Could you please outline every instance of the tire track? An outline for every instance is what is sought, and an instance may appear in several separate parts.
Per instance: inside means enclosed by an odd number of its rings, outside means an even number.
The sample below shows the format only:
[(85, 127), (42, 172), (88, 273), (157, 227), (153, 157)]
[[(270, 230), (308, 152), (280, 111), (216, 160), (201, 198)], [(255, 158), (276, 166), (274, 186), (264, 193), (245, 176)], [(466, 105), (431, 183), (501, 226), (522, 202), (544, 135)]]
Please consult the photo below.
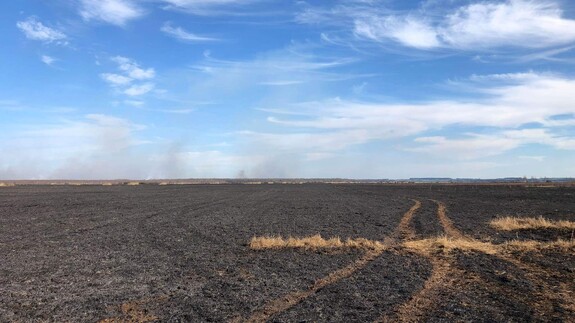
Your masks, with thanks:
[(446, 213), (446, 207), (444, 203), (436, 200), (431, 200), (438, 205), (437, 214), (438, 218), (441, 224), (446, 235), (451, 238), (460, 239), (464, 239), (465, 237), (453, 224), (453, 223)]
[[(398, 306), (396, 310), (390, 315), (385, 315), (374, 322), (418, 322), (424, 320), (427, 312), (436, 305), (441, 295), (441, 289), (443, 286), (450, 285), (454, 282), (456, 277), (463, 273), (458, 270), (454, 269), (447, 260), (418, 250), (416, 253), (426, 258), (431, 263), (432, 267), (431, 273), (425, 282), (423, 287), (417, 292), (407, 301)], [(447, 216), (445, 204), (436, 200), (432, 200), (437, 206), (437, 217), (446, 235), (452, 238), (463, 238), (463, 234), (454, 226), (452, 221)]]
[(253, 323), (260, 322), (265, 322), (271, 317), (287, 310), (313, 295), (325, 287), (335, 283), (352, 275), (357, 271), (363, 268), (382, 254), (384, 250), (379, 250), (375, 251), (370, 251), (351, 264), (341, 269), (339, 269), (318, 280), (312, 285), (310, 289), (303, 291), (298, 291), (290, 293), (265, 305), (263, 308), (253, 313), (245, 322)]
[[(423, 288), (416, 293), (411, 299), (401, 305), (390, 315), (383, 316), (376, 322), (418, 322), (425, 321), (429, 312), (440, 302), (445, 293), (441, 289), (455, 284), (461, 279), (473, 279), (475, 275), (454, 266), (449, 259), (437, 254), (422, 250), (411, 250), (428, 259), (432, 265), (432, 270), (431, 274), (424, 284)], [(562, 304), (567, 311), (575, 311), (575, 302), (572, 301), (574, 292), (563, 284), (558, 285), (555, 291), (547, 284), (545, 278), (553, 274), (546, 271), (524, 263), (508, 255), (500, 254), (488, 255), (510, 263), (523, 271), (527, 280), (539, 288), (538, 292), (530, 293), (531, 298), (526, 298), (531, 308), (535, 309), (542, 319), (548, 313), (553, 312), (553, 303)], [(452, 221), (447, 215), (447, 210), (443, 202), (433, 200), (437, 205), (437, 216), (446, 235), (452, 239), (461, 239), (471, 241), (478, 241), (465, 235), (454, 226)], [(503, 287), (497, 285), (490, 281), (476, 277), (476, 280), (497, 290), (506, 291)], [(515, 300), (515, 295), (511, 293), (509, 297)]]
[(398, 244), (400, 240), (407, 240), (415, 238), (415, 232), (411, 225), (411, 222), (415, 214), (421, 207), (421, 201), (413, 199), (414, 205), (405, 213), (400, 222), (398, 226), (387, 242), (393, 245)]
[[(407, 301), (401, 304), (390, 314), (383, 315), (374, 322), (417, 322), (424, 318), (426, 313), (434, 304), (439, 297), (439, 287), (447, 283), (446, 277), (454, 277), (447, 274), (451, 272), (451, 267), (448, 262), (442, 261), (425, 253), (417, 253), (429, 260), (432, 266), (431, 274), (425, 282), (423, 287), (418, 291)], [(403, 217), (397, 230), (396, 236), (402, 237), (405, 240), (415, 237), (415, 230), (411, 228), (410, 223), (415, 213), (421, 206), (420, 201), (414, 200), (416, 203)], [(446, 224), (452, 222), (446, 217), (445, 206), (440, 201), (434, 201), (438, 206), (437, 214), (444, 230)]]
[(432, 270), (430, 275), (425, 282), (423, 287), (418, 291), (407, 301), (399, 305), (389, 314), (383, 316), (374, 322), (384, 323), (391, 322), (421, 322), (425, 320), (430, 309), (436, 305), (437, 300), (441, 298), (441, 288), (447, 284), (451, 284), (455, 282), (457, 275), (452, 274), (462, 274), (462, 272), (455, 269), (446, 261), (440, 260), (425, 254), (418, 254), (430, 260), (432, 266)]
[(253, 323), (266, 321), (274, 315), (281, 313), (300, 303), (304, 300), (312, 296), (324, 288), (350, 276), (363, 268), (382, 254), (388, 247), (398, 245), (397, 238), (410, 231), (409, 223), (415, 212), (419, 209), (421, 205), (420, 201), (414, 200), (414, 204), (403, 216), (399, 225), (394, 232), (391, 239), (384, 239), (389, 241), (384, 243), (385, 247), (380, 250), (369, 251), (348, 266), (337, 270), (318, 280), (307, 290), (291, 292), (280, 298), (273, 300), (254, 312), (245, 321), (238, 317), (231, 320), (231, 322), (239, 322), (243, 321)]

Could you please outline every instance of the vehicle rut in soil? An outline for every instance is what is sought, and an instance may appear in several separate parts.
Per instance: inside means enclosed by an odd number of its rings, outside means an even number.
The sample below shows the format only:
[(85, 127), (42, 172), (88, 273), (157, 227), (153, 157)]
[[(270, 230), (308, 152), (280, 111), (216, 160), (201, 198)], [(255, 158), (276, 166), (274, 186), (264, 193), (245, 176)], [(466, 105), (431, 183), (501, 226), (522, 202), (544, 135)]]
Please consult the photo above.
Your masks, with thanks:
[[(316, 281), (309, 289), (302, 291), (296, 291), (288, 294), (278, 299), (272, 301), (265, 305), (260, 309), (251, 314), (246, 322), (264, 322), (273, 316), (285, 311), (313, 295), (323, 288), (339, 281), (352, 275), (363, 268), (383, 253), (385, 249), (369, 251), (354, 262), (344, 268), (334, 271), (327, 276)], [(395, 245), (395, 237), (410, 236), (411, 234), (409, 223), (414, 214), (421, 207), (421, 201), (413, 200), (414, 204), (402, 217), (399, 225), (393, 233), (391, 242)], [(385, 244), (389, 247), (389, 243)]]

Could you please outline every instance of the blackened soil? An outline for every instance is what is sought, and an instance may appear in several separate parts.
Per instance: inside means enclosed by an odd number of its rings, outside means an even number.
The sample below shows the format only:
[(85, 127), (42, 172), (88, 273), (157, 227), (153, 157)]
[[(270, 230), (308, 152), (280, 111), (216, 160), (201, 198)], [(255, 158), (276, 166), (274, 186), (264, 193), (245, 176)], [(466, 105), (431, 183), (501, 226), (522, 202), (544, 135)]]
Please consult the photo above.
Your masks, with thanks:
[(287, 311), (271, 318), (273, 322), (371, 322), (394, 310), (398, 306), (407, 301), (413, 292), (422, 288), (425, 281), (430, 274), (431, 268), (428, 262), (421, 258), (410, 255), (399, 255), (395, 253), (387, 252), (377, 259), (348, 279), (340, 281), (321, 290), (313, 296)]
[[(499, 242), (517, 238), (547, 241), (570, 233), (545, 232), (500, 233), (489, 227), (487, 222), (498, 215), (535, 216), (574, 220), (575, 188), (535, 188), (496, 186), (436, 186), (330, 185), (301, 185), (47, 186), (0, 187), (0, 321), (94, 322), (108, 318), (129, 318), (121, 306), (128, 304), (158, 321), (187, 322), (218, 322), (247, 317), (270, 302), (289, 293), (306, 290), (315, 282), (361, 257), (361, 252), (331, 253), (298, 250), (252, 251), (246, 245), (251, 237), (264, 235), (305, 236), (319, 233), (326, 237), (361, 237), (382, 241), (395, 231), (403, 215), (417, 198), (423, 204), (410, 223), (418, 239), (442, 233), (432, 198), (444, 202), (455, 227), (471, 237)], [(431, 321), (460, 319), (474, 321), (542, 321), (572, 318), (568, 303), (561, 303), (558, 298), (540, 296), (550, 291), (568, 298), (573, 292), (574, 255), (560, 250), (547, 250), (511, 255), (527, 264), (524, 268), (514, 263), (482, 254), (461, 253), (448, 260), (465, 273), (454, 287), (441, 290), (442, 299), (435, 300), (425, 317)], [(396, 317), (395, 311), (420, 291), (431, 274), (430, 260), (415, 254), (402, 252), (396, 246), (353, 274), (318, 291), (298, 304), (270, 318), (275, 321), (370, 321), (383, 316)], [(544, 268), (537, 276), (530, 273), (529, 268)], [(551, 283), (542, 286), (543, 278)], [(510, 297), (515, 292), (521, 296)]]
[(422, 205), (420, 209), (415, 215), (413, 219), (413, 227), (416, 232), (416, 239), (421, 239), (428, 238), (434, 236), (438, 236), (444, 234), (443, 229), (438, 219), (437, 212), (437, 204), (430, 200), (422, 200)]

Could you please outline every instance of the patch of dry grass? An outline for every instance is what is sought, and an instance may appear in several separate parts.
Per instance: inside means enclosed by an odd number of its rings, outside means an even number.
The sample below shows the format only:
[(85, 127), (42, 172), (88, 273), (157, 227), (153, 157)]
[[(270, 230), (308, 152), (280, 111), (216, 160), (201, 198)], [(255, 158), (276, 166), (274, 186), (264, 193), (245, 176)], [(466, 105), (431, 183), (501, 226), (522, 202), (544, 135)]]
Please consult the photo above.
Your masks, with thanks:
[(260, 237), (253, 237), (249, 243), (249, 247), (254, 250), (273, 249), (298, 248), (307, 249), (351, 249), (374, 250), (383, 250), (384, 246), (381, 242), (369, 240), (364, 238), (350, 239), (343, 241), (338, 237), (326, 239), (325, 239), (318, 234), (309, 237), (299, 238), (289, 237), (287, 239), (279, 236), (273, 237), (268, 236)]
[(488, 254), (494, 254), (498, 252), (498, 246), (491, 243), (478, 241), (478, 240), (463, 238), (457, 238), (453, 239), (446, 236), (437, 237), (413, 241), (408, 241), (403, 244), (406, 248), (427, 253), (431, 253), (443, 250), (443, 251), (448, 252), (455, 249), (464, 250), (479, 251)]
[(575, 240), (564, 240), (546, 241), (524, 240), (526, 241), (515, 240), (499, 244), (495, 244), (467, 238), (450, 238), (446, 236), (442, 236), (432, 238), (405, 242), (404, 246), (409, 249), (426, 253), (427, 254), (439, 252), (449, 252), (454, 249), (465, 251), (477, 251), (493, 255), (505, 251), (522, 251), (522, 252), (556, 248), (563, 250), (567, 250), (575, 248)]
[(541, 216), (537, 218), (523, 218), (513, 217), (507, 216), (509, 217), (503, 217), (492, 220), (489, 224), (497, 230), (508, 231), (530, 229), (556, 229), (571, 230), (575, 229), (575, 222), (566, 220), (561, 220), (557, 221), (546, 219)]
[(0, 187), (12, 187), (16, 185), (12, 183), (8, 183), (0, 182)]
[(552, 249), (556, 248), (558, 249), (567, 250), (575, 248), (575, 240), (567, 240), (559, 239), (555, 241), (543, 242), (544, 241), (525, 240), (527, 241), (514, 240), (506, 243), (500, 246), (506, 249), (513, 249), (521, 251), (533, 251), (545, 249)]
[(140, 185), (140, 182), (129, 182), (125, 185), (132, 186), (136, 186)]

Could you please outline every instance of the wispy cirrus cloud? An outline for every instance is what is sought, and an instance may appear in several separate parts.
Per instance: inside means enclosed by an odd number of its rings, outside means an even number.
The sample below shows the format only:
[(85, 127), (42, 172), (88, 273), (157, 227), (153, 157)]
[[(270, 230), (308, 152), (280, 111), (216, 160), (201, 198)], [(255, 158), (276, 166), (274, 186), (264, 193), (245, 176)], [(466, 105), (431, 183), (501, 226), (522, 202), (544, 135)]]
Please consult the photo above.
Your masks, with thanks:
[(219, 39), (210, 37), (202, 36), (192, 33), (180, 27), (174, 26), (169, 22), (166, 22), (161, 28), (160, 30), (169, 36), (184, 42), (206, 42), (219, 41)]
[(63, 45), (67, 44), (67, 38), (66, 34), (59, 30), (54, 28), (49, 27), (43, 24), (38, 18), (32, 16), (22, 21), (18, 21), (16, 25), (24, 34), (28, 39), (36, 40), (41, 41), (45, 43), (54, 43), (58, 44)]
[(355, 59), (347, 57), (330, 57), (310, 54), (294, 45), (284, 49), (262, 53), (253, 59), (241, 60), (225, 60), (212, 57), (210, 53), (205, 53), (204, 60), (192, 66), (193, 69), (202, 73), (201, 84), (223, 90), (228, 89), (234, 91), (238, 91), (247, 87), (269, 86), (280, 87), (300, 86), (311, 83), (334, 82), (357, 77), (365, 77), (366, 75), (339, 72), (338, 69), (354, 63)]
[(133, 85), (127, 88), (122, 92), (125, 94), (131, 96), (140, 96), (145, 94), (153, 90), (155, 86), (154, 85), (153, 83), (142, 83), (144, 84)]
[(155, 70), (152, 68), (143, 68), (133, 60), (129, 58), (121, 56), (117, 56), (110, 59), (117, 64), (120, 73), (104, 73), (100, 74), (100, 77), (109, 84), (115, 88), (119, 89), (124, 94), (130, 96), (140, 96), (146, 94), (155, 88), (155, 83), (148, 81), (155, 77)]
[(50, 56), (46, 55), (42, 55), (40, 58), (43, 63), (49, 66), (52, 66), (56, 61), (56, 59)]
[(79, 13), (85, 21), (99, 21), (119, 26), (123, 26), (130, 21), (142, 17), (145, 13), (144, 9), (137, 5), (135, 1), (129, 0), (81, 0), (80, 3)]
[(488, 157), (498, 155), (525, 145), (534, 144), (546, 145), (557, 149), (568, 150), (575, 150), (575, 138), (552, 133), (550, 130), (541, 128), (534, 128), (530, 129), (512, 130), (501, 131), (486, 135), (485, 134), (469, 133), (460, 138), (447, 138), (443, 136), (421, 137), (414, 139), (415, 143), (423, 145), (417, 147), (407, 148), (411, 151), (425, 153), (430, 155), (443, 156), (450, 156), (453, 158), (465, 160)]
[(263, 0), (161, 0), (168, 5), (167, 8), (181, 10), (198, 15), (219, 15), (234, 14), (234, 11), (229, 9), (241, 7), (253, 3), (258, 2)]
[(438, 18), (426, 16), (421, 13), (411, 13), (404, 16), (381, 16), (375, 15), (355, 19), (355, 32), (358, 36), (380, 42), (391, 40), (399, 43), (405, 46), (425, 49), (436, 48), (451, 48), (469, 50), (484, 50), (493, 48), (506, 47), (544, 48), (569, 44), (575, 42), (575, 21), (564, 17), (558, 1), (509, 0), (504, 2), (477, 2), (457, 9), (448, 15)]
[[(408, 138), (416, 138), (405, 150), (423, 153), (448, 152), (459, 158), (470, 159), (497, 155), (527, 144), (539, 144), (562, 150), (575, 150), (575, 137), (557, 131), (575, 121), (575, 107), (571, 104), (575, 99), (575, 80), (567, 77), (531, 72), (527, 73), (472, 76), (469, 87), (484, 97), (470, 101), (462, 100), (432, 100), (416, 104), (366, 103), (345, 101), (339, 99), (306, 103), (281, 110), (265, 110), (275, 115), (268, 117), (269, 122), (287, 127), (289, 133), (283, 134), (247, 132), (243, 134), (261, 144), (290, 151), (328, 153), (371, 142)], [(489, 129), (490, 135), (471, 133), (468, 129)], [(423, 135), (431, 131), (450, 134), (429, 136)], [(446, 130), (454, 127), (463, 127), (463, 132)]]
[(413, 47), (419, 49), (428, 49), (440, 47), (442, 45), (439, 38), (437, 31), (424, 20), (418, 17), (408, 16), (403, 17), (393, 16), (387, 16), (383, 17), (375, 16), (361, 18), (355, 19), (355, 27), (354, 31), (356, 35), (372, 40), (380, 42), (389, 39), (400, 43), (406, 46)]
[(142, 80), (151, 79), (155, 77), (155, 70), (152, 68), (142, 69), (134, 60), (124, 57), (120, 56), (116, 56), (111, 59), (118, 64), (119, 69), (125, 73), (129, 77), (135, 80)]
[(482, 51), (505, 48), (541, 49), (572, 45), (575, 41), (575, 20), (565, 17), (560, 2), (555, 0), (506, 0), (504, 1), (474, 1), (465, 5), (453, 7), (454, 2), (434, 2), (435, 6), (425, 6), (427, 2), (422, 3), (425, 8), (417, 8), (409, 10), (395, 10), (379, 2), (339, 2), (333, 9), (307, 7), (296, 16), (296, 21), (304, 24), (337, 25), (341, 27), (352, 24), (355, 38), (386, 44), (396, 44), (406, 47), (423, 50), (440, 49), (453, 49), (471, 51)]
[(118, 74), (110, 73), (104, 73), (100, 75), (105, 81), (112, 85), (117, 86), (126, 85), (132, 82), (134, 80), (130, 77)]

